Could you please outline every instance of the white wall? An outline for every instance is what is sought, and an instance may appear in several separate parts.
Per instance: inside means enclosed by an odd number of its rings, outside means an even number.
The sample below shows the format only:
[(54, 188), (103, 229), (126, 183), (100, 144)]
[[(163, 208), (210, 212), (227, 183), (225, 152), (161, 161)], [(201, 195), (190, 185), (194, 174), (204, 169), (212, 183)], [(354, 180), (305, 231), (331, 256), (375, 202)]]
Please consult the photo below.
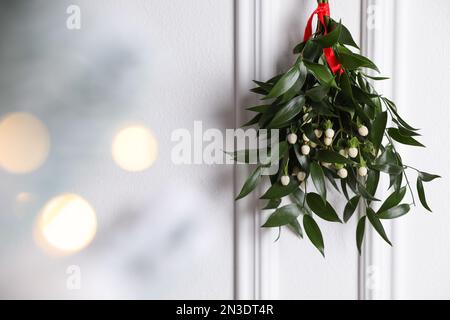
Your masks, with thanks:
[[(428, 201), (434, 213), (429, 213), (419, 205), (413, 212), (394, 224), (393, 297), (399, 299), (450, 299), (450, 257), (448, 253), (450, 246), (450, 217), (448, 213), (448, 200), (450, 196), (448, 185), (450, 153), (447, 147), (450, 143), (449, 127), (450, 111), (448, 100), (450, 65), (448, 61), (450, 49), (448, 42), (450, 3), (444, 0), (427, 1), (423, 0), (397, 0), (398, 20), (397, 24), (396, 69), (395, 77), (396, 99), (400, 110), (410, 122), (422, 129), (422, 140), (428, 149), (403, 148), (405, 162), (424, 171), (442, 175), (444, 178), (425, 185)], [(413, 183), (415, 186), (415, 179), (413, 174)]]
[[(0, 52), (0, 117), (9, 112), (22, 111), (34, 114), (44, 122), (51, 134), (51, 154), (42, 168), (28, 175), (16, 175), (0, 170), (0, 298), (168, 298), (185, 299), (210, 298), (355, 299), (361, 296), (360, 264), (355, 245), (355, 219), (345, 226), (320, 222), (326, 244), (326, 259), (322, 258), (307, 239), (301, 241), (284, 230), (280, 242), (272, 243), (278, 233), (259, 229), (266, 213), (257, 211), (255, 197), (236, 204), (233, 199), (249, 171), (243, 167), (198, 165), (177, 167), (170, 162), (171, 132), (179, 127), (193, 130), (194, 120), (202, 120), (204, 128), (232, 128), (248, 115), (242, 110), (255, 100), (248, 92), (253, 78), (263, 79), (286, 68), (292, 60), (292, 49), (302, 38), (306, 20), (317, 4), (312, 0), (141, 0), (77, 1), (17, 1), (0, 5), (1, 36), (5, 45)], [(449, 177), (448, 135), (446, 93), (449, 86), (446, 39), (450, 6), (446, 0), (397, 0), (397, 24), (393, 86), (398, 106), (407, 119), (423, 129), (423, 140), (429, 151), (404, 148), (406, 162), (426, 170)], [(387, 265), (379, 279), (386, 290), (381, 296), (399, 298), (450, 298), (449, 221), (444, 200), (450, 196), (444, 179), (426, 186), (433, 215), (419, 208), (396, 223), (390, 232), (395, 248), (374, 257), (369, 263)], [(33, 231), (36, 216), (48, 199), (63, 192), (75, 192), (89, 200), (97, 212), (99, 227), (94, 243), (80, 253), (63, 257), (45, 254), (34, 242)], [(110, 155), (111, 140), (117, 130), (130, 123), (144, 124), (154, 132), (160, 147), (158, 161), (147, 171), (140, 174), (127, 173), (116, 166)], [(331, 1), (332, 14), (350, 28), (356, 40), (360, 39), (361, 1), (357, 0)], [(67, 4), (80, 4), (83, 18), (81, 31), (68, 31), (65, 26)], [(83, 283), (82, 290), (72, 291), (66, 289), (66, 268), (73, 264), (81, 266)], [(382, 42), (385, 37), (378, 34), (374, 44), (387, 52), (391, 45)], [(32, 196), (26, 204), (17, 202), (17, 194), (27, 192)], [(341, 212), (345, 204), (342, 197), (334, 195)]]

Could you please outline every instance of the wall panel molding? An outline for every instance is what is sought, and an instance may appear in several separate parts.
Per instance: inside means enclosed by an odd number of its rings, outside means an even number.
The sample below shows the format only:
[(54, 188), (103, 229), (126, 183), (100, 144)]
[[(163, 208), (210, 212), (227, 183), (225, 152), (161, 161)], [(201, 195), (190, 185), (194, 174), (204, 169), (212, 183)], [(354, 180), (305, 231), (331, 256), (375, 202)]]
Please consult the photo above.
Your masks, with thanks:
[[(273, 241), (276, 237), (273, 230), (265, 230), (260, 227), (267, 218), (267, 214), (259, 210), (258, 196), (253, 195), (239, 201), (235, 206), (235, 299), (265, 299), (276, 298), (278, 285), (276, 268), (278, 263), (276, 246), (273, 245)], [(276, 3), (270, 0), (259, 0), (241, 1), (235, 0), (235, 111), (236, 127), (240, 126), (246, 119), (245, 107), (256, 103), (255, 97), (249, 93), (252, 80), (269, 78), (275, 71), (275, 60), (271, 44), (273, 27), (271, 23)], [(241, 165), (235, 165), (235, 194), (239, 191), (251, 170)]]
[[(375, 62), (386, 76), (393, 78), (394, 74), (395, 40), (395, 22), (396, 6), (395, 1), (383, 0), (362, 0), (361, 13), (361, 49), (363, 54), (367, 56)], [(393, 248), (387, 245), (371, 227), (366, 226), (366, 235), (364, 247), (364, 252), (359, 261), (359, 299), (367, 300), (388, 299), (392, 299), (392, 290)], [(376, 90), (385, 96), (395, 98), (394, 94), (395, 90), (394, 83), (391, 79), (390, 81), (380, 82), (374, 83)], [(389, 183), (385, 177), (380, 180), (380, 187), (377, 194), (379, 198), (384, 198), (389, 195), (384, 186)], [(394, 239), (394, 229), (391, 221), (385, 221), (383, 224), (388, 235)], [(360, 211), (360, 216), (365, 214), (363, 207)]]

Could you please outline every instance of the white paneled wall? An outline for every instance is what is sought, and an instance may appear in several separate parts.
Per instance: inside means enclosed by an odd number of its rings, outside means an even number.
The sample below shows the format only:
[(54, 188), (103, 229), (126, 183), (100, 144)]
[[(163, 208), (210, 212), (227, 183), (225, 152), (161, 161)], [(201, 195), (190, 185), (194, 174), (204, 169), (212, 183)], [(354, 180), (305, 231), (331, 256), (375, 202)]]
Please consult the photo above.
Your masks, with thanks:
[[(450, 153), (448, 147), (450, 143), (450, 106), (448, 95), (450, 84), (450, 73), (448, 33), (450, 29), (450, 3), (445, 0), (397, 0), (397, 27), (395, 89), (398, 107), (410, 122), (422, 129), (423, 141), (428, 149), (403, 148), (405, 162), (425, 171), (442, 175), (443, 179), (425, 185), (428, 201), (433, 213), (427, 211), (419, 206), (409, 215), (394, 224), (394, 233), (393, 290), (393, 297), (397, 299), (450, 299), (450, 219), (448, 202), (450, 198), (450, 190), (447, 185), (450, 174)], [(413, 183), (415, 186), (415, 179), (413, 174)]]
[[(243, 108), (255, 103), (255, 96), (248, 93), (254, 79), (264, 80), (287, 68), (293, 60), (292, 49), (302, 38), (307, 19), (317, 5), (316, 0), (114, 0), (34, 1), (4, 3), (0, 13), (1, 33), (5, 46), (0, 53), (0, 115), (17, 111), (29, 112), (40, 118), (49, 130), (52, 142), (48, 161), (35, 173), (19, 176), (0, 170), (0, 298), (64, 298), (291, 299), (450, 298), (450, 218), (445, 200), (450, 196), (445, 179), (426, 186), (433, 215), (419, 208), (395, 224), (390, 232), (395, 247), (391, 250), (370, 235), (365, 259), (359, 260), (355, 243), (356, 218), (344, 225), (319, 222), (324, 235), (326, 259), (322, 257), (307, 239), (299, 240), (284, 229), (279, 242), (274, 243), (277, 232), (260, 228), (268, 212), (260, 213), (256, 194), (235, 204), (233, 199), (250, 170), (244, 166), (174, 165), (171, 161), (171, 133), (180, 127), (193, 131), (194, 120), (202, 120), (204, 129), (215, 128), (222, 130), (239, 126), (248, 115)], [(450, 177), (449, 129), (450, 109), (447, 102), (450, 68), (448, 39), (450, 6), (447, 0), (392, 0), (330, 0), (332, 15), (348, 26), (357, 41), (362, 38), (365, 48), (395, 79), (383, 88), (395, 98), (404, 117), (423, 129), (424, 141), (429, 151), (404, 148), (405, 160), (415, 166)], [(98, 230), (94, 242), (82, 253), (66, 256), (49, 256), (34, 244), (33, 231), (36, 215), (49, 198), (64, 192), (76, 192), (88, 200), (97, 212)], [(138, 174), (123, 171), (112, 161), (110, 151), (111, 140), (119, 128), (136, 123), (150, 127), (159, 143), (159, 158), (148, 171)], [(66, 9), (69, 4), (79, 5), (83, 16), (81, 31), (68, 31), (65, 26)], [(367, 8), (370, 4), (378, 5), (393, 14), (377, 16), (383, 25), (371, 33), (366, 32)], [(81, 290), (68, 290), (66, 269), (76, 264), (82, 269), (83, 285)], [(378, 267), (380, 286), (370, 292), (360, 286), (373, 274), (365, 274), (373, 266)], [(345, 203), (343, 196), (331, 194), (341, 213)], [(32, 196), (26, 204), (17, 202), (23, 192)], [(396, 33), (389, 27), (396, 18)]]

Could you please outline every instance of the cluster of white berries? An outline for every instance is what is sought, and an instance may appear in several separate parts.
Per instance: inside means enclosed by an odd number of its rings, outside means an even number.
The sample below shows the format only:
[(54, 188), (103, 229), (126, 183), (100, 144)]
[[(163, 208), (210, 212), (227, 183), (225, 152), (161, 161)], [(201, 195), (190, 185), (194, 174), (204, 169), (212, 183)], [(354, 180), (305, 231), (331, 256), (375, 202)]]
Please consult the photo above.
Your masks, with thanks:
[[(302, 137), (302, 139), (304, 143), (301, 148), (301, 153), (304, 155), (309, 155), (311, 151), (311, 147), (315, 148), (317, 145), (311, 141), (310, 140), (306, 135), (307, 134), (303, 134)], [(290, 133), (287, 137), (288, 143), (293, 145), (297, 143), (298, 139), (298, 136), (294, 133)]]
[(334, 135), (335, 137), (335, 131), (331, 128), (327, 128), (325, 132), (324, 144), (327, 146), (331, 146), (333, 141)]
[[(301, 171), (298, 170), (298, 168), (294, 171), (293, 175), (296, 176), (297, 180), (300, 182), (306, 181), (305, 180), (307, 175), (305, 172)], [(290, 183), (290, 177), (287, 175), (283, 175), (280, 180), (281, 184), (284, 186), (288, 186)]]
[[(333, 143), (335, 136), (335, 132), (332, 126), (332, 122), (328, 120), (325, 125), (325, 132), (320, 129), (315, 129), (314, 133), (317, 139), (321, 139), (323, 136), (323, 142), (325, 146), (330, 147)], [(350, 148), (340, 149), (339, 154), (347, 158), (356, 159), (359, 153), (357, 139), (353, 138), (350, 142)], [(312, 148), (316, 148), (317, 144), (310, 140), (307, 135), (303, 133), (302, 140), (301, 153), (306, 156), (310, 154)], [(337, 174), (341, 179), (346, 179), (348, 176), (348, 171), (345, 166), (336, 164)], [(297, 178), (299, 182), (303, 182), (308, 175), (297, 168), (295, 168), (293, 174)], [(364, 125), (358, 125), (358, 134), (362, 137), (367, 137), (369, 134), (369, 129)], [(358, 168), (357, 172), (359, 176), (364, 177), (368, 175), (368, 169), (363, 162)], [(299, 140), (297, 134), (291, 132), (287, 137), (288, 143), (292, 145), (296, 144)], [(290, 177), (284, 174), (281, 178), (281, 183), (284, 187), (290, 184)], [(326, 168), (330, 169), (334, 166), (331, 163), (321, 162), (321, 165)], [(304, 121), (308, 120), (307, 123), (311, 122), (311, 120), (308, 113), (306, 113), (303, 118)], [(380, 156), (381, 151), (379, 151), (377, 156)]]

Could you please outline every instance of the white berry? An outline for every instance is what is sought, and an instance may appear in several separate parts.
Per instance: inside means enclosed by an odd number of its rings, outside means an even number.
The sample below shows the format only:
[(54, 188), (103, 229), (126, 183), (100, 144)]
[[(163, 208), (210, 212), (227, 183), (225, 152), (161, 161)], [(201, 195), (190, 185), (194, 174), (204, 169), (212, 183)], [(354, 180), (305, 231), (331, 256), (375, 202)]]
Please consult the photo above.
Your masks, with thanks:
[(333, 138), (327, 137), (325, 137), (324, 140), (324, 144), (327, 146), (331, 146), (333, 141)]
[(303, 182), (306, 178), (306, 173), (304, 172), (299, 172), (297, 175), (297, 177), (298, 181)]
[(345, 149), (341, 149), (339, 152), (339, 154), (346, 158), (348, 158), (348, 151)]
[(358, 154), (358, 149), (354, 147), (350, 148), (349, 147), (348, 153), (351, 158), (356, 158)]
[(317, 146), (317, 144), (313, 142), (310, 142), (310, 146), (313, 148), (316, 148)]
[(288, 186), (290, 182), (290, 177), (288, 176), (282, 176), (281, 179), (281, 184), (284, 186)]
[(364, 126), (362, 126), (358, 128), (358, 132), (360, 135), (360, 136), (364, 137), (368, 136), (369, 132), (368, 128), (367, 127), (363, 125)]
[(296, 134), (294, 133), (290, 133), (292, 134), (289, 134), (287, 138), (289, 143), (291, 144), (295, 144), (297, 142), (298, 138)]
[(318, 129), (315, 129), (314, 132), (316, 137), (319, 139), (322, 137), (323, 133), (323, 131)]
[(325, 131), (325, 136), (328, 138), (333, 138), (335, 134), (335, 131), (332, 129), (330, 128)]
[(368, 172), (368, 171), (367, 167), (359, 167), (358, 170), (358, 175), (362, 177), (363, 177), (367, 176)]
[(343, 179), (347, 178), (348, 174), (348, 171), (344, 168), (340, 169), (339, 169), (337, 173), (340, 178)]
[(305, 135), (307, 134), (303, 134), (303, 141), (308, 142), (311, 140)]
[(301, 147), (301, 151), (303, 155), (309, 155), (309, 154), (311, 150), (309, 146), (308, 145), (304, 145)]

